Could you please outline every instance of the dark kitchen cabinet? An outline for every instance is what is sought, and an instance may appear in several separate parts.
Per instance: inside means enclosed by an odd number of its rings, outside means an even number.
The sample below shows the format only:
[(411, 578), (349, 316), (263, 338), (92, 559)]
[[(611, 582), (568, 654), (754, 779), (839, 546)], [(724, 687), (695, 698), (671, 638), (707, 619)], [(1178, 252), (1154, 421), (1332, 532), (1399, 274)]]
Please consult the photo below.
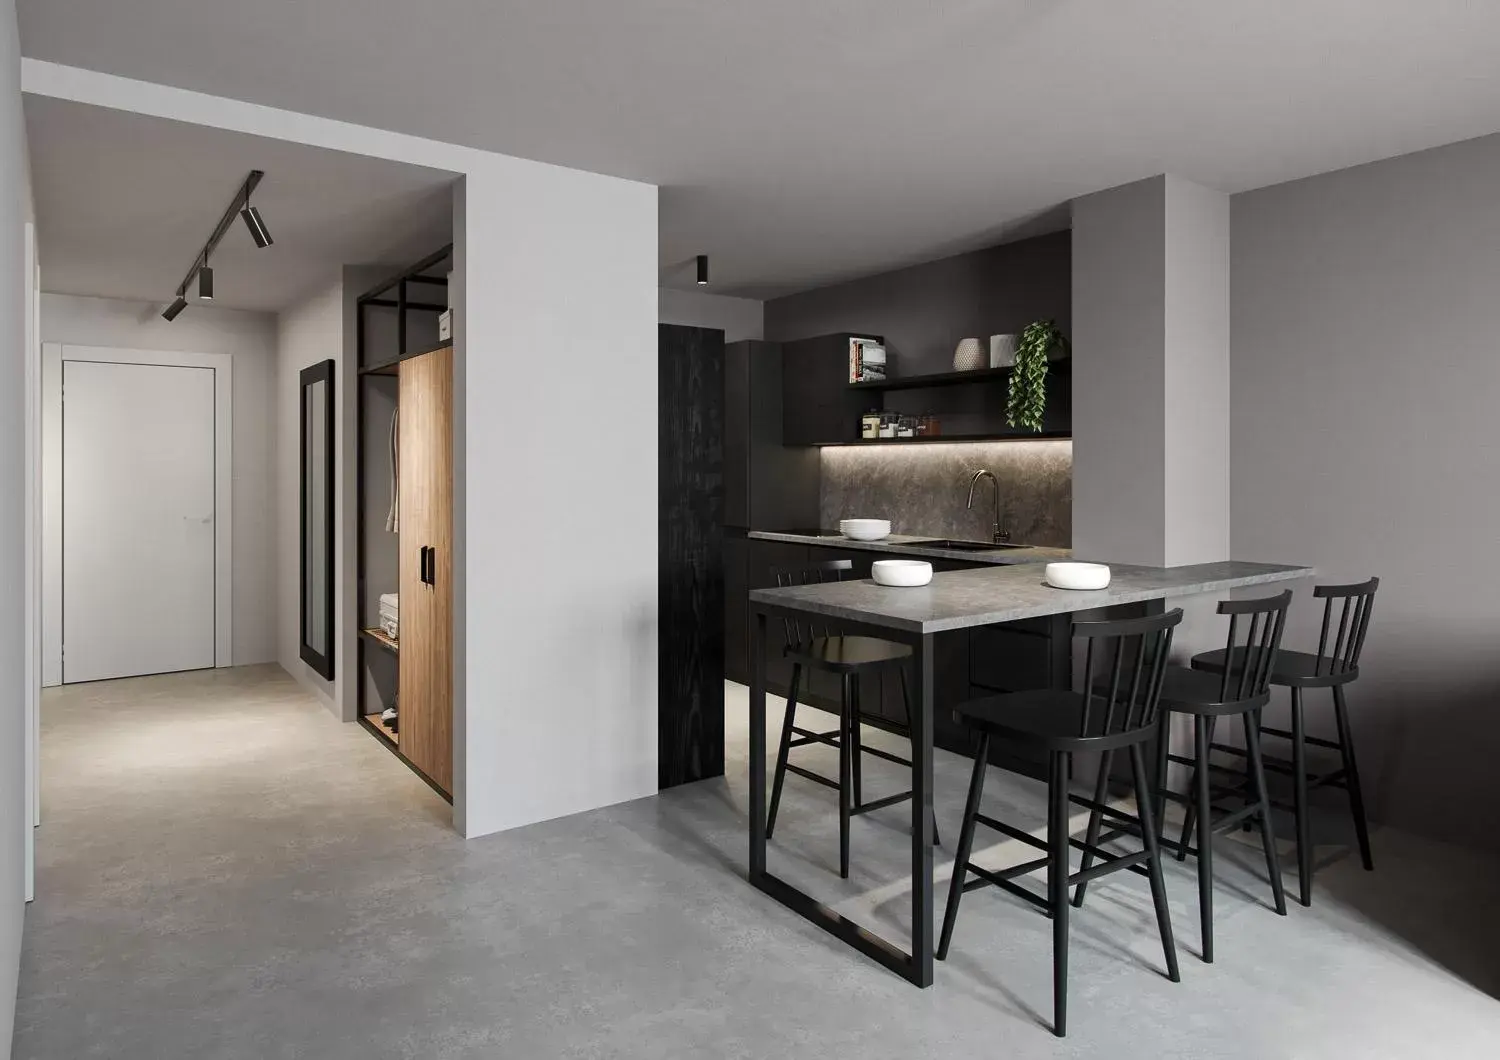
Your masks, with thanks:
[(849, 387), (849, 340), (854, 337), (880, 338), (842, 333), (784, 343), (783, 348), (783, 438), (787, 446), (811, 446), (859, 441), (861, 414), (880, 402), (870, 400), (871, 395)]
[(724, 446), (725, 526), (733, 528), (764, 530), (789, 530), (816, 527), (819, 523), (820, 459), (815, 449), (788, 446), (783, 440), (783, 353), (780, 344), (744, 340), (725, 346), (725, 397)]

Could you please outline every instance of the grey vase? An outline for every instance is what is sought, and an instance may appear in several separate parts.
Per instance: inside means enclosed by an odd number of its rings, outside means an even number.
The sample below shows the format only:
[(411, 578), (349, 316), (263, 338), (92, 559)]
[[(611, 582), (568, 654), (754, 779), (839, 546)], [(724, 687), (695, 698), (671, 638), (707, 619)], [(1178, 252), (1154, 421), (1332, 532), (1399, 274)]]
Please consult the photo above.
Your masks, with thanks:
[(953, 361), (954, 371), (969, 371), (988, 367), (988, 356), (979, 338), (964, 338), (956, 347)]

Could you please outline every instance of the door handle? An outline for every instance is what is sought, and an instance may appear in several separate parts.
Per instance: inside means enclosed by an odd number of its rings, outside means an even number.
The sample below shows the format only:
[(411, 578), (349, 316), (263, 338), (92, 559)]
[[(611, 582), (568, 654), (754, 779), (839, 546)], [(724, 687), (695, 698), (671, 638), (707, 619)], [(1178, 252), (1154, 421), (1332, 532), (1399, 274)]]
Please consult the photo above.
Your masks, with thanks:
[(436, 566), (436, 550), (434, 546), (427, 546), (427, 551), (428, 561), (426, 583), (430, 586), (435, 586)]
[(419, 579), (422, 584), (428, 584), (428, 546), (421, 546), (419, 556)]

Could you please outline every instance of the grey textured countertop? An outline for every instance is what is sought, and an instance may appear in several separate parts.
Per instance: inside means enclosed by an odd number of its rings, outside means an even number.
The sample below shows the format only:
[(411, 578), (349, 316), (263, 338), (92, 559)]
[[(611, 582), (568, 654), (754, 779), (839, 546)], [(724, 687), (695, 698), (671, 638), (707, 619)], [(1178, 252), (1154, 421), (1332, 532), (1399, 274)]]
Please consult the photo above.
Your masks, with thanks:
[(923, 558), (953, 560), (992, 565), (1015, 565), (1071, 558), (1071, 550), (1062, 548), (1031, 546), (980, 552), (929, 548), (916, 543), (936, 536), (920, 537), (894, 534), (880, 540), (865, 542), (852, 540), (839, 535), (814, 535), (773, 531), (751, 531), (747, 536), (754, 539), (886, 553)]
[(928, 586), (910, 588), (883, 587), (867, 580), (754, 590), (748, 594), (752, 605), (780, 606), (854, 622), (924, 634), (1183, 595), (1223, 590), (1308, 577), (1314, 573), (1312, 567), (1236, 561), (1228, 561), (1165, 568), (1111, 564), (1111, 586), (1095, 592), (1052, 589), (1042, 580), (1042, 568), (1031, 564), (1005, 565), (936, 574)]

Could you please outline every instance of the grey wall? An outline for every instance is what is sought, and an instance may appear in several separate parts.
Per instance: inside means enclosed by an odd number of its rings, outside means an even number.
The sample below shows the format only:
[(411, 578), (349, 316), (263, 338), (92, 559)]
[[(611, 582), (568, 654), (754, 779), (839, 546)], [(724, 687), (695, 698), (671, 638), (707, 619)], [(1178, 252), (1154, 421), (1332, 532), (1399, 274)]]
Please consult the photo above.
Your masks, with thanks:
[(1070, 234), (1062, 231), (772, 300), (765, 303), (765, 337), (771, 341), (785, 341), (844, 331), (864, 331), (883, 335), (902, 375), (952, 370), (953, 349), (962, 338), (974, 336), (987, 340), (990, 334), (1018, 332), (1035, 319), (1055, 318), (1065, 332), (1071, 331), (1071, 271)]
[(0, 1056), (10, 1056), (25, 897), (25, 854), (26, 812), (24, 738), (25, 726), (27, 621), (22, 577), (26, 566), (26, 507), (22, 500), (27, 494), (25, 388), (20, 381), (26, 378), (23, 292), (27, 287), (22, 231), (28, 216), (28, 184), (24, 128), (20, 107), (19, 58), (14, 0), (0, 0), (0, 232), (10, 233), (0, 243), (0, 321), (5, 329), (0, 351), (5, 378), (0, 393), (0, 494), (7, 498), (0, 510), (0, 570), (6, 571), (0, 605), (0, 674), (5, 675), (0, 695), (0, 721), (12, 738), (4, 741), (0, 757)]
[(718, 329), (725, 331), (725, 343), (747, 340), (761, 340), (764, 333), (764, 303), (758, 300), (714, 294), (707, 291), (660, 288), (658, 292), (658, 321), (662, 323)]
[(994, 522), (994, 497), (990, 483), (983, 481), (976, 490), (974, 510), (964, 508), (972, 473), (984, 467), (992, 471), (999, 482), (1002, 516), (1016, 543), (1065, 547), (1071, 543), (1072, 443), (1062, 439), (995, 443), (946, 443), (926, 445), (825, 447), (821, 451), (821, 526), (832, 528), (843, 518), (890, 518), (894, 533), (989, 540)]
[(1166, 229), (1163, 178), (1156, 177), (1080, 198), (1073, 203), (1073, 314), (1074, 548), (1081, 557), (1150, 564), (1164, 562), (1165, 518), (1165, 326), (1164, 266)]
[[(1500, 846), (1495, 767), (1500, 748), (1499, 584), (1491, 565), (1500, 521), (1500, 491), (1496, 491), (1496, 409), (1500, 399), (1500, 207), (1500, 136), (1493, 136), (1235, 196), (1232, 201), (1232, 379), (1233, 551), (1238, 558), (1295, 560), (1317, 564), (1321, 581), (1382, 577), (1360, 679), (1350, 692), (1350, 707), (1374, 815), (1403, 827), (1486, 846)], [(1311, 598), (1300, 596), (1287, 644), (1316, 646)]]
[[(236, 666), (276, 661), (276, 578), (274, 456), (277, 434), (275, 415), (276, 319), (269, 314), (193, 306), (171, 323), (160, 317), (161, 304), (45, 293), (41, 297), (41, 338), (45, 342), (137, 349), (230, 354), (233, 364), (233, 614), (233, 660)], [(41, 277), (46, 282), (45, 261)]]

